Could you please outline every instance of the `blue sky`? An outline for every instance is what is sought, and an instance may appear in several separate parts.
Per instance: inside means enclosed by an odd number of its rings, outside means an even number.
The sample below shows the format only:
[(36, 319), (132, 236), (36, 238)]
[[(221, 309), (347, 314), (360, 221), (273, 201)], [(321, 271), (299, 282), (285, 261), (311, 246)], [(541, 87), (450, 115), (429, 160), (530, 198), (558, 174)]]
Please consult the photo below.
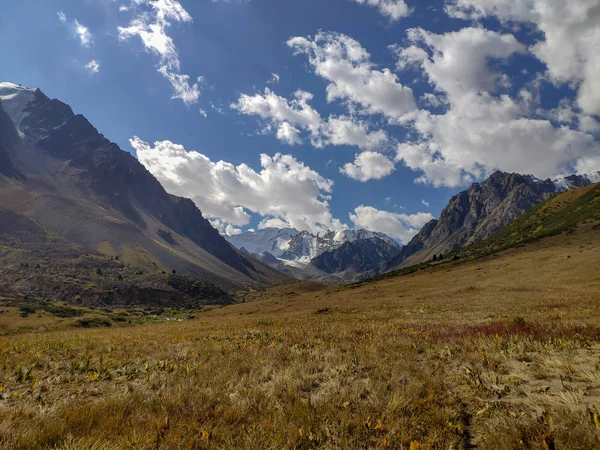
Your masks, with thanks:
[(599, 0), (582, 0), (574, 6), (565, 0), (463, 0), (420, 2), (396, 0), (24, 0), (4, 3), (0, 23), (0, 79), (42, 89), (48, 95), (68, 103), (121, 148), (134, 153), (170, 192), (191, 198), (224, 234), (271, 225), (287, 225), (312, 231), (350, 226), (385, 232), (406, 242), (425, 222), (438, 214), (452, 195), (497, 169), (533, 174), (543, 178), (574, 173), (588, 173), (600, 169), (600, 103)]

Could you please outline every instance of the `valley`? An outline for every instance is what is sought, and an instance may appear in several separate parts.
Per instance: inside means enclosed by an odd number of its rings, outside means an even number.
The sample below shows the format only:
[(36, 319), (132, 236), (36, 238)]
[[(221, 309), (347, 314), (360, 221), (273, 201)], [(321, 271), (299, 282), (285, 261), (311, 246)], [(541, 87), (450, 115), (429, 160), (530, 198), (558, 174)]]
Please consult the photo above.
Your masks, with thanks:
[(426, 223), (404, 246), (384, 233), (348, 228), (311, 233), (290, 228), (265, 228), (223, 237), (191, 200), (172, 195), (132, 156), (122, 151), (63, 103), (17, 85), (0, 83), (0, 380), (0, 448), (15, 449), (282, 449), (382, 448), (403, 449), (588, 449), (600, 446), (600, 189), (597, 173), (547, 180), (501, 171), (455, 195), (438, 218)]
[(449, 261), (407, 275), (391, 277), (372, 283), (333, 287), (310, 281), (239, 294), (237, 305), (208, 309), (182, 321), (158, 320), (151, 324), (97, 329), (70, 328), (0, 337), (2, 389), (0, 443), (9, 448), (176, 448), (410, 448), (542, 448), (550, 443), (557, 448), (594, 448), (600, 444), (597, 410), (600, 399), (600, 235), (591, 222), (576, 229), (468, 261)]

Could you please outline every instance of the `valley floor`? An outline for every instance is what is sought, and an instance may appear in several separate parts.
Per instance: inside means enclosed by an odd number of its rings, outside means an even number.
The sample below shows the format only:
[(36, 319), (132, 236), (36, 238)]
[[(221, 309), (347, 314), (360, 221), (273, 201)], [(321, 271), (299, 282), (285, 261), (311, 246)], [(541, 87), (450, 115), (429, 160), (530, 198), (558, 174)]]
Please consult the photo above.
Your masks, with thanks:
[(244, 303), (197, 313), (195, 320), (89, 330), (78, 328), (0, 337), (0, 449), (233, 449), (356, 449), (360, 448), (433, 449), (600, 449), (600, 231), (587, 231), (552, 238), (465, 264), (446, 264), (410, 275), (354, 286), (332, 288), (309, 282), (246, 294)]

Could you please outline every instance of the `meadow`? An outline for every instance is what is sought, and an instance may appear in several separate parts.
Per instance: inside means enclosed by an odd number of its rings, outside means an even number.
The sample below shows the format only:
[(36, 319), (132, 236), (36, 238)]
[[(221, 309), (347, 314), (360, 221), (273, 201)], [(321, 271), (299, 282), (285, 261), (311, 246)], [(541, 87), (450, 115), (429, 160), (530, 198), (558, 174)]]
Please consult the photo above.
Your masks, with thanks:
[[(56, 319), (44, 310), (21, 318), (15, 307), (5, 307), (5, 335), (0, 337), (0, 449), (329, 449), (600, 449), (600, 231), (588, 229), (545, 239), (469, 262), (450, 262), (411, 274), (353, 286), (331, 287), (309, 282), (244, 293), (235, 305), (209, 309), (176, 318), (154, 315), (153, 320), (134, 319), (95, 329), (77, 326), (78, 317)], [(95, 311), (101, 317), (119, 314)]]

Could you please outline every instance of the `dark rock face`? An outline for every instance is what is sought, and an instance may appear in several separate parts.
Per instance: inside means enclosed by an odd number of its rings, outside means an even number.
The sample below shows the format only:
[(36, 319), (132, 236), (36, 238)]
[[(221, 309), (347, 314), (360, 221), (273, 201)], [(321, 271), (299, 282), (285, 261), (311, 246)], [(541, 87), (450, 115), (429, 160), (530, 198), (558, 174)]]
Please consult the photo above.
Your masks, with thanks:
[(557, 188), (551, 180), (542, 181), (526, 175), (504, 173), (497, 171), (483, 182), (474, 184), (468, 189), (454, 196), (442, 212), (439, 219), (430, 222), (404, 247), (399, 255), (390, 261), (382, 268), (385, 271), (422, 262), (430, 258), (435, 254), (445, 253), (455, 250), (473, 242), (481, 241), (518, 218), (526, 211), (541, 201), (557, 193)]
[(351, 270), (355, 273), (363, 273), (378, 269), (384, 261), (388, 261), (399, 254), (400, 250), (398, 246), (393, 246), (386, 242), (377, 238), (372, 239), (362, 239), (357, 241), (344, 243), (343, 245), (336, 249), (322, 253), (312, 260), (311, 264), (318, 269), (331, 274)]
[[(21, 193), (25, 199), (19, 207), (19, 211), (39, 223), (54, 236), (95, 251), (101, 243), (108, 243), (118, 254), (125, 245), (145, 253), (143, 257), (157, 268), (160, 264), (168, 271), (175, 269), (184, 275), (200, 277), (225, 289), (232, 290), (254, 285), (258, 286), (289, 281), (289, 277), (235, 249), (211, 225), (192, 201), (168, 194), (152, 174), (134, 157), (106, 139), (81, 115), (75, 115), (69, 106), (57, 100), (52, 100), (37, 89), (25, 108), (18, 129), (0, 104), (0, 173), (9, 177), (27, 179)], [(10, 193), (0, 186), (0, 208), (11, 209)]]
[(15, 177), (22, 178), (22, 174), (16, 170), (10, 154), (12, 149), (17, 145), (20, 139), (18, 134), (12, 123), (10, 118), (2, 108), (2, 104), (0, 101), (0, 174), (10, 177)]

